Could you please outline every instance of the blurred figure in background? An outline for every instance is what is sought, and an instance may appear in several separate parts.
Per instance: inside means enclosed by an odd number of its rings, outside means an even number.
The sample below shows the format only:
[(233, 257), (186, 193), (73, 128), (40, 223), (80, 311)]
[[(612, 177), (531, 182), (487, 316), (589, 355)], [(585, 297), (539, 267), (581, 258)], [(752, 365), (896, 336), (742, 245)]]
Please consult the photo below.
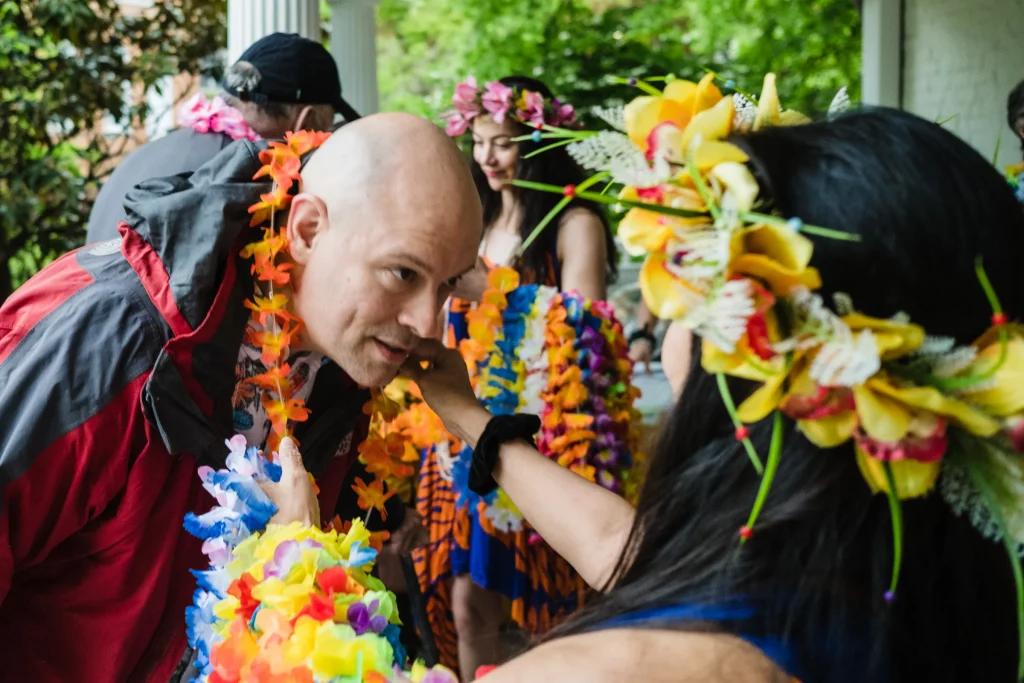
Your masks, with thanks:
[(127, 219), (123, 204), (126, 192), (144, 180), (193, 172), (233, 141), (240, 139), (282, 138), (287, 131), (307, 130), (326, 131), (335, 129), (334, 116), (340, 113), (347, 123), (359, 118), (359, 114), (343, 99), (337, 68), (330, 53), (318, 42), (293, 34), (275, 33), (261, 39), (249, 47), (225, 74), (221, 94), (209, 101), (200, 93), (183, 105), (178, 113), (179, 129), (134, 151), (118, 167), (107, 180), (97, 197), (89, 218), (87, 244), (118, 238), (118, 223)]

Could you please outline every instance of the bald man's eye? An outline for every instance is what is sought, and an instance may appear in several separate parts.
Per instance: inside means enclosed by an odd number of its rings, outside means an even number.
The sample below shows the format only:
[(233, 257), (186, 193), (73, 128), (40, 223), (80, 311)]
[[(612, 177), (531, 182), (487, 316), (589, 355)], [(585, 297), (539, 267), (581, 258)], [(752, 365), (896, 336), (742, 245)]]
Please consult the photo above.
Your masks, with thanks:
[(393, 268), (388, 270), (394, 277), (403, 282), (410, 283), (414, 281), (417, 277), (417, 273), (413, 269), (400, 267), (398, 268)]

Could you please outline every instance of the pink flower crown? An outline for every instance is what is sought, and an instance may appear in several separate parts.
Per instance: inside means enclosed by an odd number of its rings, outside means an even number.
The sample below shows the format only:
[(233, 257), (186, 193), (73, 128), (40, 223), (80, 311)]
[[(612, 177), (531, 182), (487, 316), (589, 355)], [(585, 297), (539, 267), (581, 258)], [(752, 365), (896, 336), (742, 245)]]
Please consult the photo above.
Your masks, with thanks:
[(556, 97), (548, 101), (539, 92), (507, 86), (499, 81), (488, 81), (483, 88), (479, 88), (475, 77), (471, 76), (456, 86), (452, 99), (454, 109), (442, 115), (447, 122), (446, 132), (450, 137), (464, 134), (477, 116), (487, 113), (496, 123), (501, 123), (508, 117), (530, 126), (538, 128), (545, 125), (556, 127), (574, 127), (577, 123), (573, 106), (561, 103)]

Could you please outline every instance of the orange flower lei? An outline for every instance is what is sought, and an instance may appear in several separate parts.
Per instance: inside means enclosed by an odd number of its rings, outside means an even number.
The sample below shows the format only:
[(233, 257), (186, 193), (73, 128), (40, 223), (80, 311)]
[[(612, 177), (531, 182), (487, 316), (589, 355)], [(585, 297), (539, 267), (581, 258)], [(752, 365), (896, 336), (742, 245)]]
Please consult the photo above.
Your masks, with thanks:
[[(247, 341), (261, 349), (261, 360), (268, 370), (245, 381), (264, 389), (262, 404), (271, 422), (271, 433), (267, 438), (266, 451), (273, 457), (284, 437), (293, 437), (288, 423), (307, 421), (310, 412), (302, 399), (295, 398), (289, 377), (291, 369), (286, 361), (290, 348), (303, 327), (303, 322), (288, 310), (288, 295), (274, 288), (283, 288), (290, 283), (292, 264), (277, 258), (287, 256), (289, 248), (287, 234), (277, 226), (277, 213), (286, 211), (299, 184), (302, 156), (316, 149), (329, 138), (330, 133), (300, 131), (286, 134), (284, 142), (269, 142), (269, 148), (258, 153), (262, 166), (253, 177), (254, 181), (269, 176), (273, 182), (271, 192), (260, 196), (260, 201), (249, 207), (250, 227), (263, 229), (263, 238), (246, 246), (241, 253), (243, 258), (253, 258), (251, 270), (257, 281), (266, 283), (266, 293), (257, 293), (243, 304), (252, 311), (252, 320), (262, 328), (247, 330)], [(402, 437), (389, 431), (387, 423), (397, 413), (396, 406), (381, 392), (376, 392), (363, 411), (372, 418), (367, 438), (358, 448), (359, 458), (376, 478), (368, 485), (360, 478), (353, 488), (358, 495), (359, 507), (368, 512), (375, 509), (385, 518), (384, 505), (394, 492), (384, 493), (384, 479), (405, 473), (405, 467), (394, 460), (404, 452)]]

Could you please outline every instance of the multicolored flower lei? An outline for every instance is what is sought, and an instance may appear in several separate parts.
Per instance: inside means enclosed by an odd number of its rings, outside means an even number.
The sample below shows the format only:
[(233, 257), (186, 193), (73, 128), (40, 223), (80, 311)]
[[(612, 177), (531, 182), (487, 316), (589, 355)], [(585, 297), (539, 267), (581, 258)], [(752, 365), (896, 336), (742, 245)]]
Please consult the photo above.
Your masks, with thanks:
[(1006, 176), (1010, 186), (1014, 189), (1015, 195), (1020, 202), (1024, 204), (1024, 182), (1022, 182), (1022, 176), (1024, 176), (1024, 163), (1007, 167), (1006, 172)]
[(352, 521), (346, 533), (294, 525), (266, 525), (276, 509), (259, 484), (280, 479), (281, 470), (254, 448), (246, 448), (245, 437), (238, 436), (227, 442), (230, 453), (224, 470), (200, 469), (205, 488), (215, 497), (219, 505), (203, 516), (188, 515), (185, 524), (187, 531), (204, 540), (203, 550), (210, 560), (210, 569), (195, 573), (199, 581), (192, 606), (186, 610), (188, 641), (195, 650), (200, 683), (384, 683), (388, 682), (457, 683), (457, 676), (441, 666), (429, 671), (418, 662), (408, 678), (403, 672), (407, 657), (398, 637), (400, 623), (394, 595), (369, 573), (377, 556), (371, 535), (359, 520)]
[(232, 107), (219, 97), (215, 97), (211, 100), (207, 99), (202, 93), (198, 93), (180, 106), (177, 113), (178, 125), (191, 127), (197, 132), (202, 134), (211, 133), (224, 133), (234, 140), (245, 139), (252, 141), (260, 140), (261, 136), (252, 129), (238, 110)]
[[(271, 192), (260, 195), (260, 201), (249, 208), (250, 227), (262, 229), (263, 238), (246, 246), (240, 254), (245, 258), (253, 258), (251, 272), (265, 288), (244, 303), (252, 312), (252, 323), (247, 333), (248, 341), (261, 349), (261, 359), (267, 371), (244, 381), (257, 385), (264, 391), (261, 400), (272, 426), (265, 449), (272, 455), (276, 452), (282, 438), (292, 436), (289, 423), (306, 421), (310, 413), (301, 399), (294, 398), (289, 378), (291, 369), (287, 362), (291, 346), (303, 328), (303, 322), (288, 310), (287, 286), (290, 282), (292, 264), (278, 258), (288, 254), (288, 238), (277, 222), (279, 212), (285, 212), (290, 205), (293, 190), (298, 188), (303, 156), (317, 148), (330, 137), (330, 133), (301, 131), (286, 134), (284, 142), (273, 141), (258, 155), (262, 165), (253, 178), (270, 177), (273, 182)], [(403, 475), (406, 467), (391, 456), (405, 452), (399, 436), (388, 432), (387, 422), (397, 414), (397, 407), (381, 392), (375, 392), (373, 397), (363, 410), (372, 419), (367, 438), (358, 448), (361, 460), (377, 478), (368, 484), (359, 478), (353, 488), (358, 496), (358, 505), (368, 512), (375, 509), (385, 518), (385, 504), (394, 492), (384, 492), (384, 479)]]
[[(832, 311), (815, 291), (822, 286), (818, 271), (810, 265), (814, 245), (806, 235), (849, 240), (857, 237), (757, 210), (760, 190), (741, 148), (725, 141), (729, 135), (768, 126), (801, 124), (806, 117), (780, 108), (773, 75), (766, 76), (761, 98), (722, 95), (711, 73), (698, 83), (668, 78), (663, 91), (644, 81), (630, 81), (646, 93), (620, 109), (601, 112), (614, 131), (588, 132), (548, 129), (543, 136), (567, 142), (567, 149), (582, 166), (598, 173), (581, 186), (563, 188), (521, 181), (516, 185), (630, 208), (618, 231), (629, 253), (647, 256), (639, 278), (645, 300), (655, 315), (681, 323), (702, 337), (702, 367), (718, 377), (721, 393), (741, 441), (762, 482), (747, 521), (738, 531), (741, 542), (751, 538), (782, 453), (783, 416), (795, 421), (806, 438), (823, 449), (853, 441), (858, 464), (871, 490), (889, 495), (894, 537), (894, 567), (886, 601), (895, 599), (902, 546), (901, 500), (928, 494), (940, 482), (941, 494), (957, 514), (966, 514), (984, 535), (1005, 542), (1013, 563), (1019, 602), (1024, 601), (1024, 579), (1018, 553), (1024, 549), (1024, 436), (1024, 327), (1009, 324), (979, 262), (976, 275), (992, 307), (992, 327), (969, 347), (956, 347), (952, 339), (930, 337), (902, 315), (880, 320), (856, 312), (847, 296), (838, 296)], [(748, 425), (773, 415), (774, 429), (766, 462), (761, 460), (750, 441)], [(726, 383), (726, 375), (757, 381), (761, 387), (736, 408)], [(596, 181), (617, 183), (623, 187), (617, 198), (586, 191)], [(1024, 644), (1024, 611), (1020, 612), (1021, 637)]]
[[(631, 474), (633, 456), (639, 445), (639, 415), (632, 405), (640, 393), (630, 382), (632, 367), (622, 329), (609, 306), (546, 286), (520, 285), (516, 270), (498, 267), (489, 274), (489, 286), (479, 306), (467, 314), (469, 336), (459, 344), (479, 399), (493, 414), (534, 413), (541, 417), (542, 428), (537, 440), (538, 449), (564, 467), (619, 494)], [(510, 499), (500, 490), (478, 501), (467, 488), (470, 454), (466, 448), (455, 461), (453, 472), (461, 501), (474, 505), (500, 531), (520, 531), (524, 520)]]
[(454, 109), (442, 115), (447, 122), (446, 131), (449, 136), (458, 136), (466, 132), (476, 117), (486, 113), (499, 124), (509, 117), (532, 127), (541, 127), (545, 125), (560, 127), (571, 127), (576, 124), (575, 111), (571, 105), (562, 103), (556, 98), (548, 101), (540, 93), (524, 89), (519, 91), (498, 81), (488, 81), (482, 89), (478, 87), (475, 77), (471, 76), (456, 86), (452, 99)]

